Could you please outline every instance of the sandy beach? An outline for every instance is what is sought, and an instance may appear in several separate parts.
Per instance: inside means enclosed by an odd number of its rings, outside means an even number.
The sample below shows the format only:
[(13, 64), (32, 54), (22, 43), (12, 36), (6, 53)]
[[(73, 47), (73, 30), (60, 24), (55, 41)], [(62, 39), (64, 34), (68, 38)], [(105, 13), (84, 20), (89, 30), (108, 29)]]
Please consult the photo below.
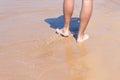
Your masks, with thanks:
[[(0, 80), (120, 80), (120, 30), (120, 0), (94, 0), (94, 7), (92, 17), (87, 28), (86, 33), (90, 35), (90, 38), (83, 43), (77, 44), (74, 35), (67, 38), (63, 38), (55, 33), (55, 29), (63, 27), (64, 23), (63, 22), (63, 13), (62, 8), (63, 0), (6, 0), (0, 0)], [(75, 0), (75, 8), (73, 16), (71, 20), (71, 24), (70, 29), (72, 33), (76, 35), (78, 31), (78, 26), (79, 14), (81, 6), (81, 0)]]

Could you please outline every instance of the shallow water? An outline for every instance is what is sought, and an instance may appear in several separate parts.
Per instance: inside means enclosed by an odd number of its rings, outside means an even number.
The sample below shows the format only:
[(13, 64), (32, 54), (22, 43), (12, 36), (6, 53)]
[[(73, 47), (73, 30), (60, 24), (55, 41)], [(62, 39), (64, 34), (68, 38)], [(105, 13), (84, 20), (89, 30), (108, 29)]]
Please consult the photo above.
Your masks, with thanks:
[[(119, 33), (120, 27), (119, 28), (120, 22), (120, 0), (94, 0), (94, 7), (92, 17), (89, 24), (86, 33), (90, 34), (90, 39), (86, 41), (82, 44), (77, 44), (75, 38), (71, 36), (67, 38), (64, 38), (56, 34), (55, 33), (55, 28), (63, 26), (62, 8), (62, 4), (63, 0), (51, 0), (53, 1), (45, 0), (19, 0), (21, 1), (15, 0), (0, 0), (0, 80), (116, 80), (120, 79), (119, 73), (120, 75), (120, 51), (119, 47), (120, 43), (120, 37), (119, 39), (120, 31)], [(75, 9), (71, 22), (71, 28), (70, 28), (73, 33), (77, 33), (79, 24), (77, 22), (81, 4), (81, 0), (76, 0)]]

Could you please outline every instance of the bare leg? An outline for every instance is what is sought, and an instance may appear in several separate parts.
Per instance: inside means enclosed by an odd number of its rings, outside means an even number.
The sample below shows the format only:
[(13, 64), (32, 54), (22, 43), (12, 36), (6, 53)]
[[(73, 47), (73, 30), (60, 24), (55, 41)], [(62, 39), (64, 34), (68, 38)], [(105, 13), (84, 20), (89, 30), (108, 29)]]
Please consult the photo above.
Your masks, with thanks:
[(80, 16), (80, 23), (78, 35), (77, 42), (78, 42), (82, 41), (84, 37), (84, 33), (87, 26), (90, 18), (91, 16), (93, 3), (93, 0), (82, 0), (82, 6)]
[(70, 20), (73, 12), (74, 4), (74, 0), (64, 0), (63, 10), (64, 16), (64, 23), (65, 21), (64, 29), (69, 30)]
[(69, 34), (70, 20), (73, 12), (74, 6), (74, 0), (64, 0), (63, 7), (64, 21), (64, 27), (60, 30), (62, 31), (57, 31), (63, 33), (63, 35), (69, 35)]

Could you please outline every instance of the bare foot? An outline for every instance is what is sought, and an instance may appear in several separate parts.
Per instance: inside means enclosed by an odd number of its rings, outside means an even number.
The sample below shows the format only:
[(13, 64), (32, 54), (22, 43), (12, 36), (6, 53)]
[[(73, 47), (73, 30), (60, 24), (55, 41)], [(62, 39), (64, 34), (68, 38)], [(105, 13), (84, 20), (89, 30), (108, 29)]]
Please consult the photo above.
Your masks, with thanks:
[(79, 37), (78, 37), (77, 41), (78, 43), (83, 42), (89, 38), (89, 35), (85, 34), (83, 35), (85, 36)]
[(60, 29), (57, 28), (56, 31), (56, 33), (63, 36), (64, 37), (68, 37), (69, 35), (69, 31), (68, 30)]

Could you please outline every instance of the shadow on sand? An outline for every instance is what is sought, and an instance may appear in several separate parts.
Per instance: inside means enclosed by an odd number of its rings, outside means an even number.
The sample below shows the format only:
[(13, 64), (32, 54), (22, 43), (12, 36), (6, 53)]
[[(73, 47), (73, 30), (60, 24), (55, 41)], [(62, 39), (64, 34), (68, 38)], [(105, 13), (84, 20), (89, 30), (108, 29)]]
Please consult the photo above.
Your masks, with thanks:
[[(64, 18), (62, 14), (61, 16), (60, 16), (56, 18), (49, 18), (45, 19), (45, 23), (46, 21), (50, 26), (50, 27), (54, 29), (59, 28), (59, 29), (63, 27), (64, 25)], [(70, 30), (72, 34), (73, 34), (75, 39), (77, 38), (78, 31), (79, 27), (79, 18), (78, 18), (74, 17), (76, 18), (71, 18), (70, 25)]]

